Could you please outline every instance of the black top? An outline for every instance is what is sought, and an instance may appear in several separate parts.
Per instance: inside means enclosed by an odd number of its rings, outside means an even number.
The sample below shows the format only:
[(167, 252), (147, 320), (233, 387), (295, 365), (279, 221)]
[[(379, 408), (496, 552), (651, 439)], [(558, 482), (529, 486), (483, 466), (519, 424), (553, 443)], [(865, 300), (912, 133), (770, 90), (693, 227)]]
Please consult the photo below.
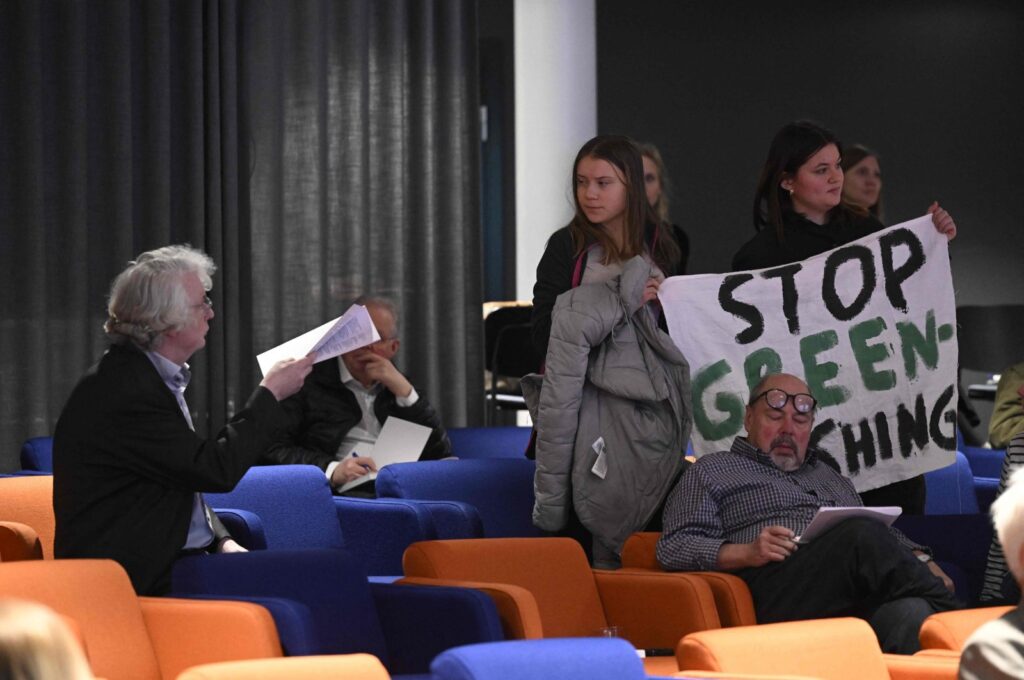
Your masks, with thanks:
[(783, 213), (783, 241), (779, 242), (774, 228), (769, 225), (760, 231), (737, 251), (732, 262), (732, 271), (739, 271), (768, 268), (801, 261), (864, 237), (885, 228), (873, 215), (862, 216), (847, 210), (841, 209), (826, 225), (818, 225), (793, 212)]
[[(568, 226), (558, 229), (549, 239), (537, 268), (536, 281), (533, 292), (532, 339), (534, 346), (542, 357), (546, 355), (551, 326), (551, 312), (557, 297), (571, 288), (573, 275), (579, 255), (574, 249), (570, 230)], [(680, 251), (680, 260), (674, 263), (657, 263), (666, 277), (685, 274), (689, 251), (689, 241), (684, 231), (675, 225), (670, 225)], [(649, 244), (653, 241), (654, 224), (647, 224), (645, 241)], [(586, 248), (582, 254), (581, 268), (586, 268), (588, 254)]]

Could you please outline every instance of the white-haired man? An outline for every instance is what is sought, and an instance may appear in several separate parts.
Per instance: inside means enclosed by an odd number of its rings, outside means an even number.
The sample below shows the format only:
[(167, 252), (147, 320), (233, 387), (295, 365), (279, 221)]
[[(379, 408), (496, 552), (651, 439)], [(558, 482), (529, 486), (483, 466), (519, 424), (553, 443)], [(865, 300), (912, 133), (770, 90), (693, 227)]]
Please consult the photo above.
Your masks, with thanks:
[[(962, 653), (959, 675), (961, 680), (1016, 680), (1024, 677), (1024, 605), (1020, 604), (1002, 617), (982, 626), (968, 640)], [(991, 510), (996, 533), (1001, 544), (1007, 566), (1019, 586), (1024, 590), (1024, 467), (1013, 473), (1006, 488), (993, 504)], [(1008, 448), (1008, 453), (1024, 454), (1024, 432), (1011, 439)]]
[(54, 508), (56, 520), (55, 556), (59, 558), (110, 558), (123, 565), (139, 594), (162, 594), (169, 589), (171, 567), (179, 554), (242, 551), (202, 499), (201, 491), (229, 491), (273, 440), (285, 417), (278, 402), (299, 390), (312, 365), (312, 358), (279, 362), (265, 377), (244, 406), (215, 437), (206, 440), (194, 432), (184, 393), (190, 377), (187, 360), (203, 346), (214, 312), (208, 295), (215, 266), (207, 254), (186, 246), (169, 246), (140, 254), (112, 283), (105, 330), (112, 344), (100, 360), (76, 385), (59, 418), (54, 435)]

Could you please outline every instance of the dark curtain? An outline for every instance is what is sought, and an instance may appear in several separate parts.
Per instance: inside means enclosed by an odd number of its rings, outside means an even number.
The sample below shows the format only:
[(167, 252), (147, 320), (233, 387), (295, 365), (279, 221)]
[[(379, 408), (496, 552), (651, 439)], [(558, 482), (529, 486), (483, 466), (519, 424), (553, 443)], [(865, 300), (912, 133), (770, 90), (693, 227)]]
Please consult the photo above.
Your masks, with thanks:
[(242, 404), (259, 378), (254, 355), (337, 315), (361, 292), (390, 296), (399, 305), (402, 348), (396, 360), (424, 396), (437, 404), (449, 426), (482, 420), (481, 297), (476, 49), (476, 6), (473, 0), (326, 0), (75, 2), (0, 2), (0, 470), (16, 469), (18, 444), (28, 436), (50, 434), (71, 387), (106, 347), (101, 330), (109, 282), (131, 257), (146, 249), (186, 241), (211, 253), (220, 268), (214, 279), (215, 318), (206, 349), (192, 358), (195, 378), (188, 396), (200, 432), (217, 428)]

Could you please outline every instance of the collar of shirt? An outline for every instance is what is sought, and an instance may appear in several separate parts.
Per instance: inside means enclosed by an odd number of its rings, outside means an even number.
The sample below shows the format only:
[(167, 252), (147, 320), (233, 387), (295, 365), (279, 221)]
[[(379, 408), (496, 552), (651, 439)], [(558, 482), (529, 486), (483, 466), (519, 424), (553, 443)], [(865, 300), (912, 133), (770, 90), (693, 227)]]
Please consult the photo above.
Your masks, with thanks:
[(156, 352), (152, 351), (146, 351), (145, 353), (152, 363), (163, 381), (172, 390), (178, 392), (183, 393), (189, 382), (190, 378), (190, 372), (188, 363), (181, 365), (175, 363)]

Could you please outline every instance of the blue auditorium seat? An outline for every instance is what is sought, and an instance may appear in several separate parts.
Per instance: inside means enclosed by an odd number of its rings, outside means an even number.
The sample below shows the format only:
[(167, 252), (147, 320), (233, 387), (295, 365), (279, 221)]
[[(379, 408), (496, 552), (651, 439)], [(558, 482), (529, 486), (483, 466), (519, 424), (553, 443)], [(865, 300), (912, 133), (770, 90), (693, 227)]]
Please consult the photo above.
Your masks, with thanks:
[(340, 548), (331, 550), (270, 550), (236, 554), (193, 556), (177, 560), (172, 573), (172, 596), (247, 600), (267, 606), (277, 623), (283, 646), (288, 654), (370, 653), (380, 658), (394, 678), (410, 673), (424, 678), (430, 662), (437, 654), (453, 646), (504, 639), (494, 602), (484, 593), (470, 589), (370, 583), (360, 558)]
[(452, 455), (461, 459), (510, 458), (523, 458), (532, 432), (531, 427), (505, 426), (477, 427), (449, 428), (447, 432), (453, 447)]
[(22, 470), (52, 473), (53, 469), (52, 454), (52, 436), (41, 436), (27, 439), (22, 445), (20, 459)]
[(392, 464), (381, 469), (376, 480), (376, 490), (379, 497), (392, 498), (459, 501), (471, 505), (479, 511), (485, 537), (531, 537), (545, 535), (532, 524), (535, 464), (533, 460), (500, 458), (485, 460), (443, 460)]
[(577, 638), (565, 639), (522, 640), (471, 645), (449, 649), (437, 657), (431, 665), (431, 680), (535, 680), (539, 678), (557, 678), (561, 680), (642, 680), (646, 678), (643, 664), (630, 644), (621, 638)]
[(954, 464), (925, 473), (926, 489), (926, 498), (925, 515), (975, 514), (979, 512), (974, 479), (970, 465), (963, 453), (956, 451)]

